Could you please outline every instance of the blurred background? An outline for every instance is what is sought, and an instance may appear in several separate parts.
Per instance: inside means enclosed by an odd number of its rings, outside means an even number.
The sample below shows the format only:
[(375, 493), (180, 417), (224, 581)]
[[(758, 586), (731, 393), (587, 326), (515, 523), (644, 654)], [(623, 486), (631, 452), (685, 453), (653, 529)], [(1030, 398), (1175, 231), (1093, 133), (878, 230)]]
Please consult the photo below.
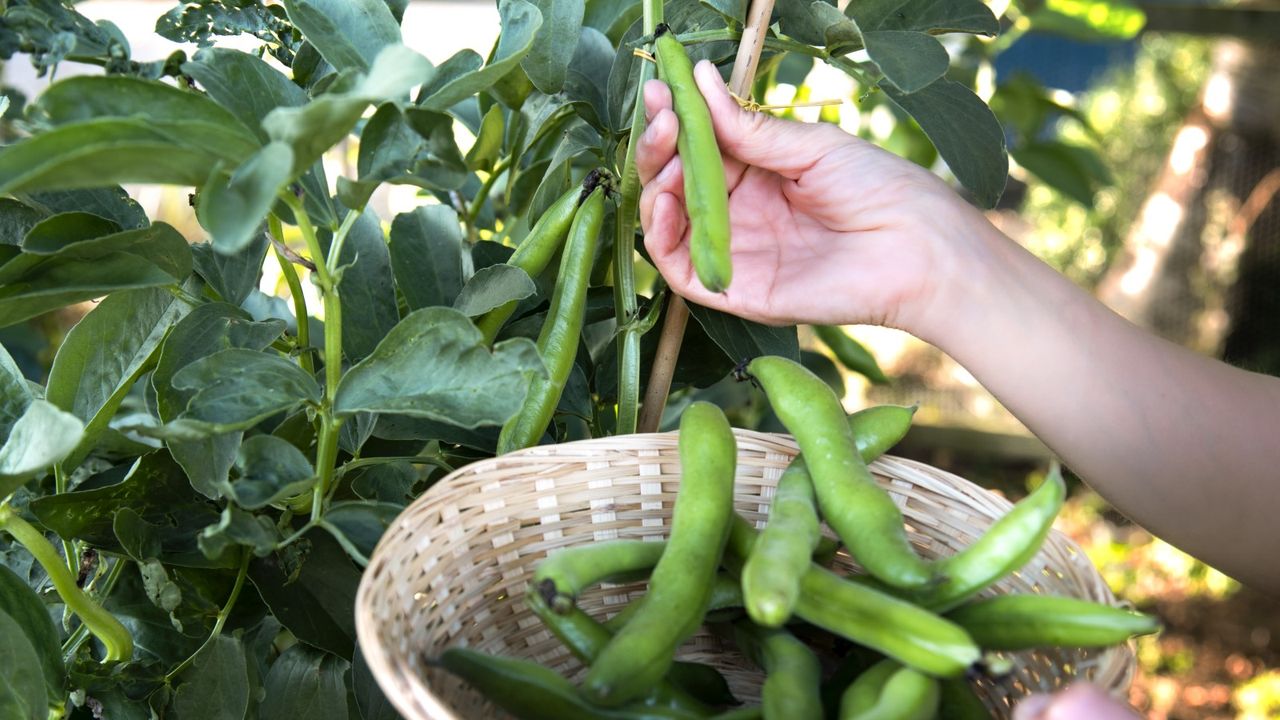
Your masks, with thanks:
[[(1077, 0), (987, 0), (1006, 28), (995, 40), (947, 39), (956, 70), (989, 101), (1005, 128), (1011, 153), (1011, 180), (1000, 205), (988, 215), (1004, 231), (1124, 316), (1175, 342), (1251, 370), (1280, 375), (1280, 0), (1238, 3)], [(1058, 526), (1083, 546), (1118, 595), (1165, 620), (1165, 633), (1138, 641), (1140, 670), (1129, 699), (1150, 718), (1280, 718), (1280, 602), (1246, 588), (1132, 525), (1078, 481)], [(895, 452), (931, 463), (1017, 499), (1039, 480), (1052, 455), (964, 370), (943, 354), (903, 333), (874, 327), (849, 327), (846, 332), (871, 351), (889, 381), (878, 385), (836, 364), (825, 346), (803, 332), (808, 362), (844, 385), (848, 410), (880, 403), (919, 404), (916, 427)], [(832, 99), (841, 104), (773, 110), (800, 120), (832, 122), (946, 176), (947, 172), (918, 126), (877, 96), (859, 89), (848, 76), (799, 57), (766, 64), (757, 99), (778, 107)], [(467, 46), (486, 55), (498, 32), (498, 15), (493, 0), (420, 0), (410, 3), (404, 19), (406, 42), (437, 64)], [(89, 0), (76, 4), (81, 13), (119, 26), (139, 61), (163, 59), (176, 49), (195, 50), (156, 36), (155, 20), (178, 4), (173, 0)], [(33, 376), (40, 376), (61, 336), (78, 316), (64, 312), (0, 331), (0, 340)], [(153, 218), (171, 223), (194, 241), (206, 239), (181, 190), (147, 187), (129, 189)], [(2, 67), (11, 118), (50, 81), (20, 56)], [(376, 196), (373, 205), (384, 219), (422, 202), (411, 186), (397, 186)], [(329, 157), (330, 177), (351, 172), (355, 140)], [(270, 258), (260, 287), (268, 296), (284, 290)], [(722, 397), (732, 389), (717, 386), (673, 398), (674, 408), (695, 395)], [(64, 62), (57, 77), (96, 69)], [(252, 50), (254, 42), (233, 40), (226, 44)], [(1266, 548), (1258, 548), (1260, 562), (1273, 562)], [(756, 417), (750, 423), (769, 429), (769, 420)], [(459, 137), (464, 151), (473, 138)]]

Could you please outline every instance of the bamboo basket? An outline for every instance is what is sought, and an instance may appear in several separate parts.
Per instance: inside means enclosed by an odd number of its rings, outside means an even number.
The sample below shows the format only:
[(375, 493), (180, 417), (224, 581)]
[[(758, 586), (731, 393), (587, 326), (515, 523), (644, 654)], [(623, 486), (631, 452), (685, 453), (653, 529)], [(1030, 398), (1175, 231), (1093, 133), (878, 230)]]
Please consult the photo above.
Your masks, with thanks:
[[(617, 539), (659, 539), (666, 536), (680, 475), (676, 432), (604, 438), (532, 448), (468, 465), (442, 479), (407, 508), (384, 534), (362, 579), (357, 596), (356, 619), (360, 649), (383, 691), (407, 720), (445, 720), (506, 717), (479, 694), (427, 660), (453, 645), (535, 660), (579, 681), (584, 670), (524, 605), (525, 587), (537, 563), (559, 547)], [(886, 456), (869, 467), (903, 510), (912, 543), (925, 558), (944, 557), (969, 544), (1012, 506), (1008, 501), (965, 480), (922, 463)], [(1122, 696), (1133, 676), (1135, 661), (1130, 646), (1100, 650), (1069, 649), (1008, 654), (1015, 672), (999, 682), (981, 679), (976, 689), (996, 718), (1009, 718), (1013, 703), (1029, 693), (1057, 690), (1075, 679), (1088, 679)], [(1080, 548), (1055, 529), (1033, 561), (985, 593), (1030, 592), (1072, 596), (1110, 604), (1119, 604)], [(748, 519), (763, 525), (777, 480), (798, 449), (790, 436), (734, 430), (739, 448), (734, 507)], [(763, 674), (705, 630), (681, 647), (678, 657), (714, 665), (724, 673), (738, 699), (757, 703)], [(643, 593), (644, 583), (598, 587), (580, 596), (578, 606), (603, 621)], [(858, 568), (843, 549), (834, 562), (838, 571)], [(825, 663), (837, 660), (819, 647)]]

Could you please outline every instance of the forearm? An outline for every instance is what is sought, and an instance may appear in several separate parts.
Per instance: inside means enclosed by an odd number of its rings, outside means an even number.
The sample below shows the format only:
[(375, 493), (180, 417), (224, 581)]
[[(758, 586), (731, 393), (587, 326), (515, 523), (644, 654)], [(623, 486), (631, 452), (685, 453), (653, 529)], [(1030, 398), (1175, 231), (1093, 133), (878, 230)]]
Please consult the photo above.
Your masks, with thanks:
[(948, 299), (947, 321), (925, 332), (929, 340), (954, 357), (1076, 472), (1117, 508), (1152, 532), (1244, 582), (1280, 593), (1280, 569), (1264, 555), (1280, 543), (1280, 396), (1280, 379), (1242, 371), (1169, 343), (1128, 323), (985, 223), (979, 227), (969, 255), (951, 267), (962, 290)]

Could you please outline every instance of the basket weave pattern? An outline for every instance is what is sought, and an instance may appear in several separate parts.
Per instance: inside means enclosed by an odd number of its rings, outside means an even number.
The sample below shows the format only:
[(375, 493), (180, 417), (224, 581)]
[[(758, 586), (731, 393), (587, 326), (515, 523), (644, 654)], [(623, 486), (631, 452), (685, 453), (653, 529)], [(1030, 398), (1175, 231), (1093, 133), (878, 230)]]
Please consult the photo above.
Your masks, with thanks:
[[(356, 619), (361, 650), (381, 687), (403, 716), (412, 720), (499, 717), (503, 714), (457, 679), (427, 662), (451, 645), (464, 645), (491, 653), (523, 657), (549, 665), (577, 681), (584, 670), (525, 606), (523, 592), (536, 564), (555, 549), (581, 543), (619, 539), (660, 539), (666, 536), (680, 476), (676, 432), (606, 438), (532, 448), (465, 466), (443, 479), (409, 506), (385, 533), (363, 577), (357, 598)], [(869, 467), (903, 510), (912, 543), (925, 558), (944, 557), (969, 544), (1010, 507), (1010, 502), (955, 476), (917, 462), (886, 456)], [(1008, 718), (1013, 702), (1031, 692), (1057, 689), (1080, 677), (1120, 692), (1128, 687), (1135, 665), (1130, 647), (1120, 646), (1105, 650), (1056, 650), (1010, 654), (1015, 674), (999, 683), (983, 680), (978, 691), (998, 718)], [(1062, 534), (1054, 530), (1030, 564), (985, 593), (1038, 592), (1119, 604), (1081, 550)], [(734, 507), (748, 519), (763, 525), (778, 477), (798, 451), (790, 436), (734, 430), (739, 447)], [(679, 658), (713, 664), (725, 674), (736, 695), (747, 702), (757, 702), (763, 674), (716, 638), (703, 631), (680, 648)], [(578, 599), (580, 608), (604, 621), (643, 592), (644, 583), (593, 588)], [(834, 562), (837, 570), (857, 569), (843, 549)]]

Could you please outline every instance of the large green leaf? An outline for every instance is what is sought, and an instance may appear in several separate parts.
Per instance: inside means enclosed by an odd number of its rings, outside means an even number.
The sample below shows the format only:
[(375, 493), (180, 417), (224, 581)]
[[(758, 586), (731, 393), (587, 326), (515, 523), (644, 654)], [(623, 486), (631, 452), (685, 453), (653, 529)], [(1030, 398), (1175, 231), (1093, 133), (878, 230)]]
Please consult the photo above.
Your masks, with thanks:
[(238, 118), (240, 122), (254, 131), (263, 142), (268, 139), (265, 131), (260, 127), (263, 120), (274, 108), (299, 106), (308, 102), (306, 93), (286, 76), (261, 59), (253, 55), (228, 48), (204, 48), (196, 53), (193, 60), (183, 65), (183, 72), (195, 79), (216, 102)]
[(88, 212), (113, 221), (124, 229), (133, 230), (146, 228), (151, 223), (141, 206), (119, 186), (73, 190), (58, 190), (21, 194), (20, 199), (27, 205), (49, 215), (66, 212)]
[(498, 264), (480, 269), (466, 283), (454, 302), (453, 307), (469, 317), (476, 317), (512, 301), (517, 301), (532, 296), (537, 289), (533, 281), (524, 270), (514, 266), (505, 264)]
[[(425, 109), (443, 112), (458, 103), (490, 88), (515, 68), (529, 54), (543, 21), (542, 15), (536, 6), (524, 0), (503, 0), (499, 7), (502, 27), (497, 46), (490, 62), (481, 69), (474, 69), (474, 65), (444, 83), (433, 82), (424, 88), (418, 104)], [(478, 57), (473, 51), (463, 50), (440, 67), (438, 74), (443, 72), (456, 57), (470, 65)]]
[(19, 624), (6, 613), (0, 611), (0, 666), (6, 669), (0, 675), (0, 717), (16, 720), (46, 720), (48, 713), (46, 684), (39, 655)]
[(82, 445), (81, 456), (103, 431), (138, 377), (154, 363), (166, 334), (191, 309), (187, 302), (162, 289), (147, 289), (113, 294), (102, 301), (70, 331), (55, 357), (49, 378), (46, 396), (50, 402), (80, 418), (86, 424), (86, 436)]
[(223, 509), (220, 520), (217, 524), (208, 526), (201, 531), (198, 540), (199, 548), (210, 560), (230, 556), (227, 551), (238, 546), (246, 547), (259, 557), (264, 557), (274, 551), (282, 539), (281, 533), (272, 519), (264, 515), (255, 515), (231, 505)]
[(869, 56), (889, 81), (904, 93), (914, 93), (942, 77), (948, 69), (950, 61), (948, 53), (939, 41), (929, 34), (914, 31), (892, 30), (865, 31), (861, 33), (863, 44)]
[[(353, 362), (361, 360), (368, 355), (399, 320), (389, 249), (377, 215), (371, 210), (366, 210), (357, 220), (350, 230), (338, 260), (342, 268), (338, 289), (342, 305), (342, 342), (344, 354)], [(323, 240), (328, 243), (327, 231)]]
[(362, 566), (366, 565), (382, 535), (403, 509), (403, 506), (388, 503), (364, 501), (334, 503), (323, 516), (321, 526), (330, 532), (339, 543), (356, 562)]
[(566, 74), (583, 30), (583, 19), (585, 8), (585, 0), (533, 0), (541, 14), (543, 22), (528, 53), (521, 61), (521, 66), (537, 89), (545, 93), (559, 92), (565, 81)]
[(427, 205), (397, 216), (393, 221), (390, 233), (390, 255), (396, 283), (411, 309), (452, 305), (462, 289), (465, 270), (464, 241), (457, 213), (451, 208), (441, 205)]
[(57, 127), (0, 150), (0, 194), (26, 191), (82, 189), (132, 183), (195, 186), (204, 183), (212, 170), (225, 156), (214, 149), (176, 143), (171, 135), (141, 119), (102, 118)]
[(244, 649), (239, 639), (222, 634), (215, 638), (195, 655), (192, 665), (176, 678), (182, 681), (174, 695), (172, 709), (177, 720), (243, 720), (249, 706), (250, 692)]
[(197, 215), (201, 223), (210, 233), (213, 248), (223, 254), (232, 254), (241, 250), (262, 233), (263, 225), (282, 188), (292, 179), (294, 162), (292, 147), (286, 143), (275, 141), (264, 146), (227, 178), (215, 174), (205, 185), (198, 197)]
[(911, 94), (903, 94), (889, 84), (880, 84), (886, 96), (915, 119), (934, 144), (956, 178), (971, 192), (981, 207), (992, 208), (1002, 195), (1007, 180), (1008, 162), (1004, 133), (991, 110), (969, 88), (942, 77), (926, 88)]
[(362, 133), (357, 164), (359, 180), (338, 179), (338, 196), (348, 207), (363, 207), (381, 182), (408, 184), (430, 189), (455, 189), (462, 186), (468, 176), (467, 168), (455, 139), (453, 118), (448, 115), (414, 108), (405, 113), (396, 103), (386, 103), (367, 121)]
[(517, 411), (533, 378), (545, 376), (544, 366), (534, 344), (525, 338), (499, 342), (491, 351), (486, 348), (481, 332), (463, 314), (450, 308), (425, 308), (411, 313), (388, 335), (371, 356), (348, 371), (339, 385), (334, 407), (339, 416), (361, 411), (395, 413), (433, 419), (470, 429), (482, 425), (500, 425)]
[(172, 381), (175, 389), (196, 391), (180, 419), (216, 433), (246, 429), (276, 413), (286, 412), (303, 403), (319, 404), (322, 392), (314, 379), (293, 362), (279, 355), (231, 347), (188, 364), (174, 375)]
[(49, 614), (49, 608), (23, 579), (4, 566), (0, 564), (0, 614), (7, 614), (21, 629), (39, 658), (39, 665), (46, 684), (48, 703), (53, 704), (63, 701), (66, 688), (66, 670), (63, 663), (61, 645), (58, 633)]
[(584, 28), (567, 72), (563, 90), (565, 97), (570, 100), (583, 118), (602, 131), (606, 131), (609, 118), (609, 105), (608, 101), (610, 73), (616, 54), (615, 48), (605, 35), (592, 28)]
[(191, 254), (184, 237), (166, 223), (157, 223), (146, 228), (113, 232), (119, 228), (113, 223), (92, 214), (73, 212), (52, 216), (34, 227), (22, 241), (23, 254), (0, 266), (0, 283), (16, 283), (51, 265), (53, 260), (83, 259), (90, 260), (115, 255), (127, 254), (149, 262), (176, 282), (186, 279), (192, 268)]
[(852, 18), (865, 30), (910, 30), (937, 34), (957, 32), (993, 36), (999, 32), (999, 23), (988, 6), (980, 0), (861, 0), (848, 4), (844, 12)]
[(238, 162), (256, 150), (259, 143), (253, 132), (234, 115), (204, 95), (186, 91), (162, 82), (122, 76), (79, 76), (56, 82), (42, 94), (35, 108), (54, 125), (62, 126), (109, 118), (138, 119), (167, 136), (174, 145), (207, 149), (232, 162)]
[(377, 56), (384, 48), (401, 42), (401, 32), (398, 24), (384, 0), (284, 0), (284, 5), (292, 22), (315, 47), (328, 63), (340, 71), (351, 69), (368, 72)]
[(491, 172), (501, 153), (503, 143), (505, 127), (505, 119), (502, 106), (495, 104), (486, 111), (481, 121), (481, 125), (476, 135), (476, 140), (468, 151), (465, 158), (467, 168), (473, 170), (482, 170), (486, 172)]
[(351, 665), (347, 660), (300, 645), (295, 645), (284, 652), (272, 666), (265, 680), (266, 697), (259, 709), (260, 718), (304, 717), (308, 720), (349, 720), (345, 675)]
[[(826, 43), (826, 29), (833, 21), (825, 12), (811, 8), (813, 0), (776, 0), (774, 15), (778, 19), (782, 32), (792, 38), (807, 44), (820, 46)], [(835, 9), (835, 0), (824, 3)]]
[(114, 222), (95, 214), (76, 211), (57, 214), (41, 220), (29, 229), (19, 244), (24, 252), (41, 255), (53, 255), (69, 247), (79, 245), (84, 242), (113, 235), (120, 232), (122, 228)]
[(690, 303), (689, 307), (692, 316), (732, 362), (738, 362), (763, 355), (777, 355), (799, 361), (799, 343), (795, 326), (779, 327), (767, 326), (741, 319), (735, 316)]
[[(148, 260), (133, 254), (117, 254), (98, 259), (79, 259), (59, 260), (41, 265), (37, 270), (24, 275), (19, 282), (5, 282), (7, 294), (0, 296), (0, 328), (46, 312), (119, 291), (170, 285), (175, 284), (175, 279)], [(189, 256), (190, 252), (184, 243), (181, 249)]]
[(263, 262), (270, 243), (269, 237), (264, 231), (255, 234), (248, 244), (238, 252), (228, 255), (215, 251), (211, 243), (200, 243), (191, 246), (194, 270), (225, 302), (238, 306), (257, 288)]
[[(354, 648), (355, 632), (353, 609), (360, 573), (334, 539), (324, 532), (311, 531), (297, 542), (265, 557), (253, 559), (250, 564), (249, 577), (262, 599), (281, 623), (302, 642), (343, 657), (350, 657)], [(264, 718), (274, 715), (262, 714)]]
[(7, 438), (13, 426), (26, 410), (35, 397), (30, 385), (8, 351), (0, 344), (0, 439)]
[(380, 688), (361, 652), (357, 648), (352, 665), (352, 689), (362, 720), (400, 720), (400, 716)]
[(411, 88), (429, 79), (432, 67), (425, 58), (402, 45), (388, 45), (378, 56), (368, 74), (364, 76), (348, 91), (320, 96), (302, 107), (283, 107), (272, 110), (262, 122), (270, 138), (290, 144), (294, 152), (294, 173), (299, 174), (318, 160), (324, 152), (346, 136), (360, 119), (369, 104), (402, 98)]
[(31, 502), (31, 511), (42, 524), (67, 540), (74, 538), (109, 552), (126, 553), (114, 529), (113, 519), (117, 511), (127, 507), (148, 523), (156, 526), (166, 562), (202, 567), (209, 564), (196, 547), (195, 536), (199, 529), (218, 521), (218, 513), (205, 499), (195, 494), (183, 470), (163, 451), (142, 457), (128, 472), (124, 479), (113, 484), (37, 498)]
[(236, 463), (238, 476), (231, 484), (231, 495), (237, 504), (248, 510), (261, 509), (269, 504), (298, 494), (306, 490), (313, 484), (313, 470), (311, 464), (303, 453), (290, 443), (280, 438), (268, 435), (258, 435), (248, 439), (240, 446)]
[(42, 474), (72, 453), (84, 435), (84, 424), (76, 417), (43, 400), (33, 400), (13, 427), (4, 445), (0, 447), (0, 500), (5, 498), (28, 480)]
[(0, 198), (0, 245), (17, 246), (34, 226), (35, 227), (44, 217), (41, 212), (19, 201), (9, 198)]

